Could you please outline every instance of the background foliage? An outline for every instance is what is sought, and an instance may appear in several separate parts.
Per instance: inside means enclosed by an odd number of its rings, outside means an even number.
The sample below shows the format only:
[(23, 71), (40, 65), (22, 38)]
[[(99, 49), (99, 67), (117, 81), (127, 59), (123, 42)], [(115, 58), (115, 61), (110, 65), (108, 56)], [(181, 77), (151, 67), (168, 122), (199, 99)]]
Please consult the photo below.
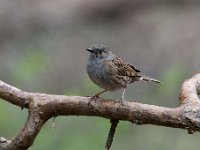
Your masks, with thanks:
[[(85, 70), (88, 54), (84, 49), (95, 43), (103, 43), (109, 47), (120, 56), (129, 62), (136, 65), (144, 73), (159, 79), (165, 84), (161, 86), (156, 84), (139, 83), (129, 86), (126, 95), (126, 100), (163, 106), (174, 107), (178, 106), (178, 95), (181, 84), (185, 79), (190, 77), (199, 71), (200, 65), (199, 61), (200, 55), (200, 32), (199, 28), (200, 24), (200, 7), (198, 1), (170, 1), (160, 0), (159, 2), (152, 0), (112, 0), (108, 1), (88, 0), (56, 0), (27, 1), (23, 0), (0, 0), (0, 79), (23, 90), (34, 92), (43, 92), (55, 94), (78, 95), (86, 96), (95, 94), (100, 89), (91, 82), (88, 77)], [(103, 149), (110, 125), (108, 120), (102, 118), (90, 117), (72, 117), (60, 117), (56, 118), (56, 126), (54, 132), (52, 128), (52, 118), (43, 128), (30, 150), (52, 150), (56, 149), (63, 150), (67, 149), (72, 150), (84, 149), (83, 150)], [(197, 150), (199, 147), (199, 132), (192, 135), (183, 130), (167, 128), (149, 125), (141, 126), (137, 126), (127, 122), (120, 122), (115, 138), (112, 149), (119, 150), (124, 149), (129, 150), (133, 149), (144, 150), (167, 150), (171, 149), (176, 150), (188, 149)], [(20, 130), (26, 119), (27, 111), (0, 100), (0, 136), (11, 138)], [(113, 93), (105, 93), (103, 97), (119, 99), (121, 91)]]

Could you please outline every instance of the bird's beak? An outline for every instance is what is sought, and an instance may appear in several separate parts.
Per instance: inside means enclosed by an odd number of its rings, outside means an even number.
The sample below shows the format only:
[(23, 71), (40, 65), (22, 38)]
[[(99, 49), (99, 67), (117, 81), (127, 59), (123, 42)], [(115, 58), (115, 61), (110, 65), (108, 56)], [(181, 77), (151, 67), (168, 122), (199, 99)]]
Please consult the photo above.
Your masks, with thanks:
[(94, 51), (90, 48), (87, 48), (86, 50), (92, 53)]

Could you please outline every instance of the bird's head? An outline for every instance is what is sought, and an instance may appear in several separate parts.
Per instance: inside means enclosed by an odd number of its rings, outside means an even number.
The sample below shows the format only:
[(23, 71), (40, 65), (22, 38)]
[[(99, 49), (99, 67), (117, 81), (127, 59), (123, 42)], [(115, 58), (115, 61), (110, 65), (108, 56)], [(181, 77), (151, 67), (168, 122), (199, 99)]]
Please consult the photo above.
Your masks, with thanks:
[(107, 58), (108, 57), (111, 51), (105, 46), (101, 44), (95, 44), (86, 49), (88, 51), (91, 53), (91, 57), (102, 58), (100, 59)]

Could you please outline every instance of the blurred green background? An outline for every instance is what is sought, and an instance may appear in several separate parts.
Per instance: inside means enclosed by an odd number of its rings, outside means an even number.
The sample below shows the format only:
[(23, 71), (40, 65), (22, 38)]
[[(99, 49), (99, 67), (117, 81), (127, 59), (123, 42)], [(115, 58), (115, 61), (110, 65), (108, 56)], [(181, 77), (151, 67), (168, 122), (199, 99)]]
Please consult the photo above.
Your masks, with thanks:
[[(200, 2), (193, 0), (179, 0), (175, 1), (169, 0), (112, 0), (108, 1), (104, 0), (100, 1), (96, 0), (28, 0), (0, 0), (0, 80), (26, 91), (35, 92), (42, 92), (54, 94), (79, 95), (85, 96), (94, 94), (100, 89), (90, 81), (86, 73), (86, 65), (89, 53), (84, 50), (94, 43), (103, 43), (124, 59), (133, 64), (145, 74), (156, 78), (162, 81), (165, 85), (149, 84), (141, 82), (129, 86), (126, 93), (126, 100), (169, 107), (176, 107), (179, 105), (178, 98), (179, 89), (183, 81), (198, 72), (200, 68), (199, 57), (200, 59)], [(100, 150), (104, 149), (105, 142), (108, 131), (110, 127), (109, 120), (95, 117), (82, 117), (66, 116), (64, 117), (57, 117), (55, 131), (52, 128), (52, 118), (47, 122), (39, 134), (30, 150), (80, 150)], [(200, 146), (199, 141), (200, 137), (199, 133), (190, 135), (184, 130), (148, 125), (137, 126), (127, 122), (121, 122), (118, 126), (112, 148), (114, 150), (119, 150), (123, 149), (130, 150), (134, 149), (137, 150), (181, 150), (188, 149), (197, 150)], [(27, 118), (27, 111), (1, 100), (0, 105), (0, 136), (11, 138), (16, 135), (22, 127)], [(101, 97), (119, 99), (122, 91), (112, 93), (106, 93)]]

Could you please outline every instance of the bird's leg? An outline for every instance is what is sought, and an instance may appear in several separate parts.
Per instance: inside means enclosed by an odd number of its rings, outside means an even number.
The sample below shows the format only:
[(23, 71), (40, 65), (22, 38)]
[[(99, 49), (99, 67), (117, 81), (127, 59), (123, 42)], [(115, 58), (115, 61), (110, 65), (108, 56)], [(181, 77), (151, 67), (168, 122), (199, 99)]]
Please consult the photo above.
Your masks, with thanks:
[(88, 104), (92, 103), (90, 102), (97, 99), (96, 98), (100, 97), (98, 96), (105, 92), (108, 90), (104, 90), (102, 91), (101, 91), (93, 96), (90, 98), (92, 99), (90, 99)]
[(125, 97), (125, 94), (126, 88), (124, 88), (121, 99), (120, 103), (123, 104), (124, 104), (125, 100), (124, 95)]

